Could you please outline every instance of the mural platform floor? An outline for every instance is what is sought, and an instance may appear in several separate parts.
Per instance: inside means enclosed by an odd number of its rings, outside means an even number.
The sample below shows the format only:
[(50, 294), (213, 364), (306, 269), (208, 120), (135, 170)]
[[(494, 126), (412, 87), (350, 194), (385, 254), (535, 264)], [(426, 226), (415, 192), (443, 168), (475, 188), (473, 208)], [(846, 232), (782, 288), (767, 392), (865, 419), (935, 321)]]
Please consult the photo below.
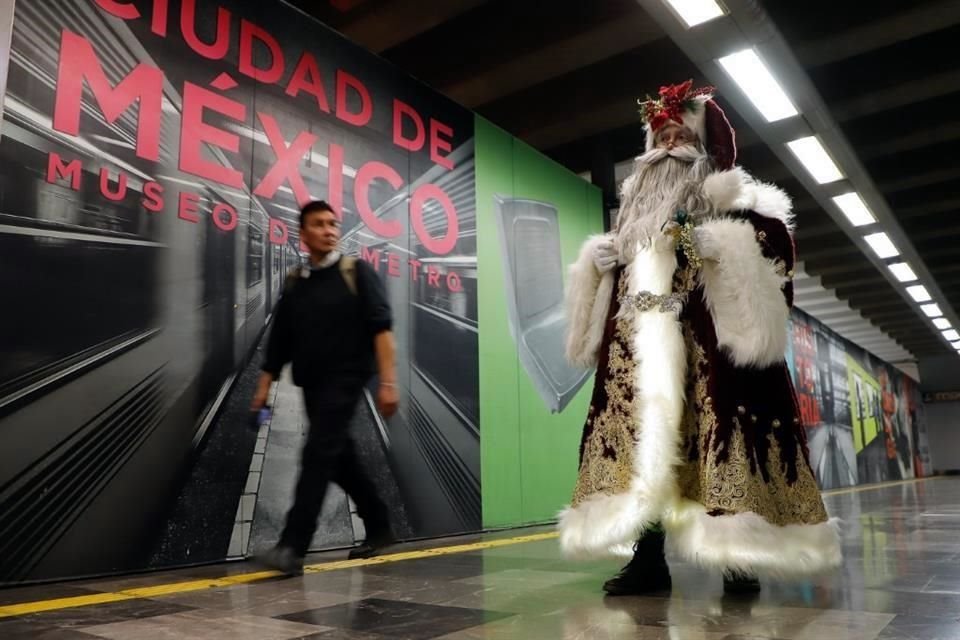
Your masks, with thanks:
[(830, 514), (844, 519), (845, 565), (835, 575), (799, 584), (768, 582), (756, 598), (728, 597), (722, 593), (721, 577), (673, 562), (674, 592), (658, 597), (604, 598), (599, 586), (619, 567), (609, 562), (578, 564), (562, 560), (550, 530), (525, 530), (403, 546), (390, 556), (364, 561), (343, 561), (343, 552), (312, 555), (306, 576), (282, 580), (244, 562), (113, 579), (0, 590), (0, 637), (87, 639), (212, 638), (255, 639), (332, 638), (374, 640), (386, 638), (426, 639), (519, 638), (523, 639), (592, 638), (745, 640), (749, 639), (960, 639), (960, 478), (942, 478), (829, 492), (826, 499)]

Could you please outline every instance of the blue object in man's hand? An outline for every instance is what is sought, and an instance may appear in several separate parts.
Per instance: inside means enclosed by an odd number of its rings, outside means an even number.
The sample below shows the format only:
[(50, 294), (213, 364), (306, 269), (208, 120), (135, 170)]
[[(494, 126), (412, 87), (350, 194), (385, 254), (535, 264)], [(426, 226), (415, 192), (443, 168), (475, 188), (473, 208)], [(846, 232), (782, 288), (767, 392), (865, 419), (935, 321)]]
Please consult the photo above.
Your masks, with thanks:
[(263, 424), (270, 420), (272, 414), (272, 410), (268, 405), (257, 411), (252, 411), (251, 414), (250, 427), (254, 430), (259, 430)]

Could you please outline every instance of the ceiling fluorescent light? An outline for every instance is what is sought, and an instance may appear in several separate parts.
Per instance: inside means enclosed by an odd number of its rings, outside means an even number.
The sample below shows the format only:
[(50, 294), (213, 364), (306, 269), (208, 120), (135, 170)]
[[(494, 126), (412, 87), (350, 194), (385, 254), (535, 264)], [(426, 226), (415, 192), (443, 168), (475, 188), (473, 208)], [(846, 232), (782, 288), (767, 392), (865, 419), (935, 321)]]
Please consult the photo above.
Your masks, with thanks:
[(960, 341), (956, 341), (958, 342), (952, 342), (951, 345), (952, 346), (958, 351), (960, 351)]
[[(810, 136), (789, 142), (787, 145), (813, 178), (820, 184), (826, 184), (842, 179), (843, 175), (828, 154), (826, 150), (816, 136)], [(862, 217), (863, 213), (870, 217), (870, 222), (876, 222), (861, 200), (859, 200), (864, 212), (856, 214)], [(833, 199), (850, 219), (849, 214), (838, 201), (838, 197)], [(852, 193), (840, 197), (853, 196), (859, 201), (858, 194)]]
[(933, 323), (938, 329), (943, 330), (953, 328), (949, 320), (941, 317), (942, 318), (934, 318)]
[(717, 60), (769, 123), (797, 115), (797, 110), (766, 66), (753, 49), (746, 49)]
[(939, 317), (943, 315), (943, 314), (938, 304), (934, 303), (923, 305), (922, 304), (921, 309), (928, 317), (933, 318)]
[(667, 0), (667, 2), (681, 18), (688, 28), (692, 27), (719, 17), (725, 14), (723, 10), (714, 0)]
[(917, 276), (908, 263), (903, 262), (899, 263), (888, 265), (889, 269), (899, 281), (903, 283), (910, 282), (917, 280)]
[(858, 227), (876, 223), (876, 219), (870, 211), (860, 196), (855, 191), (832, 198), (834, 202), (846, 216), (853, 226)]
[(872, 234), (864, 237), (864, 239), (872, 248), (878, 257), (882, 259), (891, 258), (899, 255), (899, 252), (885, 232)]
[(909, 294), (916, 302), (921, 303), (930, 301), (932, 298), (924, 285), (915, 285), (908, 287), (906, 289)]
[(942, 335), (949, 341), (956, 341), (960, 340), (960, 334), (955, 330), (952, 329), (948, 330), (942, 331)]

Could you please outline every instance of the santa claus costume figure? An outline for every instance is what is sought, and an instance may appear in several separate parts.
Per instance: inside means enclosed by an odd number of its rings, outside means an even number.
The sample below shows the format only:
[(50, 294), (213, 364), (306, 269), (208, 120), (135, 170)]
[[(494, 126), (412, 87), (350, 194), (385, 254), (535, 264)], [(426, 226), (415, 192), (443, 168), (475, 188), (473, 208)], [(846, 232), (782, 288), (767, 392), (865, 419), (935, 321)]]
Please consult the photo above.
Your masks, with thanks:
[(569, 330), (566, 353), (573, 364), (597, 367), (592, 400), (581, 440), (579, 473), (571, 505), (559, 515), (560, 542), (565, 554), (583, 557), (617, 555), (632, 558), (622, 572), (603, 587), (611, 596), (669, 589), (671, 582), (664, 547), (677, 557), (724, 572), (726, 590), (759, 590), (758, 576), (799, 577), (837, 568), (842, 558), (836, 524), (829, 520), (812, 470), (797, 401), (784, 359), (794, 263), (790, 199), (778, 188), (760, 183), (735, 164), (735, 134), (709, 88), (695, 90), (689, 82), (661, 89), (659, 99), (643, 102), (647, 149), (621, 188), (621, 206), (614, 233), (588, 239), (571, 271), (568, 294)]

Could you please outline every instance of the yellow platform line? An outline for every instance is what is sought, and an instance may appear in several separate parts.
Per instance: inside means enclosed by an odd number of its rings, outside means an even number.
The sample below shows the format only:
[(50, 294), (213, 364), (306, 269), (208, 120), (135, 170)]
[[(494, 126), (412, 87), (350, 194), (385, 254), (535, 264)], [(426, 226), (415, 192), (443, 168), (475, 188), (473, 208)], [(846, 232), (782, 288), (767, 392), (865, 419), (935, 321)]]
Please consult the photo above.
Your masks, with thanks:
[[(116, 602), (165, 596), (209, 589), (227, 587), (256, 582), (281, 576), (277, 571), (258, 571), (210, 579), (201, 579), (100, 593), (20, 603), (0, 607), (0, 618), (19, 616), (72, 608), (92, 606)], [(553, 539), (557, 537), (556, 533), (550, 532), (500, 539), (390, 554), (367, 559), (347, 560), (313, 564), (304, 567), (304, 574), (314, 574), (360, 567), (464, 553)]]

